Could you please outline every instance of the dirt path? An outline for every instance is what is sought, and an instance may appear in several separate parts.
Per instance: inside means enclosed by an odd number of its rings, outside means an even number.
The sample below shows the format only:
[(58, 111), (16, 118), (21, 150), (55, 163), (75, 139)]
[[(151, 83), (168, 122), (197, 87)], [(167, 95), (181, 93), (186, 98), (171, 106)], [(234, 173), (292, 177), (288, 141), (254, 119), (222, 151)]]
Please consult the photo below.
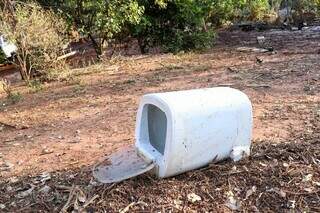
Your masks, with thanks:
[[(286, 34), (281, 39), (281, 46), (278, 42), (279, 38), (273, 44), (278, 53), (245, 53), (237, 51), (235, 47), (242, 46), (241, 42), (236, 44), (228, 42), (227, 38), (213, 50), (200, 54), (195, 53), (175, 55), (168, 54), (132, 57), (117, 59), (110, 62), (75, 71), (77, 75), (70, 81), (45, 85), (42, 91), (35, 93), (30, 93), (29, 89), (17, 84), (14, 89), (21, 91), (23, 99), (15, 105), (0, 105), (0, 164), (9, 165), (10, 168), (0, 172), (0, 178), (4, 180), (15, 177), (19, 179), (24, 179), (29, 176), (36, 176), (44, 172), (56, 172), (60, 174), (69, 175), (69, 171), (77, 170), (79, 179), (82, 173), (88, 175), (88, 169), (98, 160), (115, 149), (129, 143), (134, 143), (134, 136), (135, 116), (140, 96), (146, 93), (220, 86), (229, 86), (240, 89), (246, 93), (253, 102), (254, 112), (254, 143), (263, 143), (267, 141), (274, 144), (280, 144), (295, 141), (304, 133), (314, 133), (316, 124), (313, 119), (320, 109), (320, 55), (316, 53), (320, 46), (319, 37), (313, 36), (307, 38), (302, 34), (297, 36), (294, 43), (289, 38), (292, 34)], [(245, 40), (243, 36), (239, 41), (247, 41), (247, 45), (253, 45), (253, 38), (263, 33), (256, 33)], [(0, 102), (5, 103), (5, 95), (0, 93)], [(272, 35), (265, 33), (272, 43)], [(167, 187), (174, 187), (168, 179)], [(132, 186), (133, 182), (129, 181), (123, 184)], [(136, 203), (138, 209), (145, 205)], [(264, 62), (257, 63), (257, 57)], [(70, 180), (65, 180), (70, 184), (74, 181)], [(123, 201), (122, 203), (131, 203), (131, 201)], [(9, 200), (1, 201), (0, 194), (0, 204)], [(49, 211), (53, 206), (47, 206)], [(160, 187), (164, 182), (159, 182)], [(24, 205), (15, 205), (19, 207)]]

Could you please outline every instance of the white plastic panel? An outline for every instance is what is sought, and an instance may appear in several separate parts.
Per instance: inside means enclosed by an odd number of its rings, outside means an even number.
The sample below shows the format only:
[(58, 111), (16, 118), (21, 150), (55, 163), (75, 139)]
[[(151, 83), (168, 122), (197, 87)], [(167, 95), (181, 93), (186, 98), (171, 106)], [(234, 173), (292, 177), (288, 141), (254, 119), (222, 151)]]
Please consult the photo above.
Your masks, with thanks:
[[(229, 157), (236, 161), (245, 156), (250, 154), (250, 150), (252, 129), (252, 108), (251, 103), (246, 95), (238, 90), (229, 88), (213, 88), (211, 89), (204, 89), (152, 94), (146, 95), (142, 98), (137, 116), (136, 133), (136, 146), (139, 153), (147, 159), (152, 159), (157, 166), (156, 174), (160, 177), (165, 177), (172, 176), (187, 171), (205, 166), (213, 160), (218, 161)], [(160, 109), (166, 116), (167, 123), (166, 127), (167, 131), (163, 155), (159, 153), (150, 138), (151, 134), (145, 134), (149, 131), (143, 131), (146, 127), (148, 123), (148, 114), (145, 109), (151, 105)], [(158, 124), (160, 133), (164, 124)], [(163, 122), (155, 116), (155, 121)]]
[(126, 179), (137, 176), (146, 172), (154, 168), (154, 165), (152, 161), (147, 161), (139, 156), (138, 156), (134, 146), (129, 146), (123, 148), (116, 152), (112, 154), (106, 159), (94, 167), (93, 173), (94, 177), (99, 181), (103, 183), (110, 183), (119, 182)]

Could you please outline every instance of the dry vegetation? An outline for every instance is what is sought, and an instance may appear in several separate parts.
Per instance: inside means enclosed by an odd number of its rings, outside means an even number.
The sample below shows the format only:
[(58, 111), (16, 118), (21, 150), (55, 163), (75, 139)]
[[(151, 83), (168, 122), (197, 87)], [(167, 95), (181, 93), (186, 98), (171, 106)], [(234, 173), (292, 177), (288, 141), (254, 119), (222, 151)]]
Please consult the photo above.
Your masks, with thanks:
[(16, 60), (12, 60), (20, 69), (21, 75), (26, 82), (30, 83), (34, 76), (40, 74), (44, 77), (49, 78), (49, 77), (53, 78), (54, 72), (67, 72), (67, 67), (63, 61), (58, 61), (57, 58), (61, 54), (63, 45), (66, 43), (66, 24), (64, 20), (49, 10), (45, 10), (35, 3), (28, 4), (16, 4), (13, 17), (12, 12), (2, 8), (0, 8), (0, 24), (1, 26), (0, 33), (17, 46)]
[[(83, 69), (74, 70), (74, 75), (65, 82), (56, 82), (45, 85), (40, 92), (30, 93), (29, 89), (18, 85), (13, 85), (13, 90), (21, 92), (23, 100), (16, 104), (7, 105), (5, 94), (0, 94), (2, 104), (0, 110), (0, 205), (1, 211), (22, 212), (42, 211), (107, 212), (228, 212), (234, 210), (246, 212), (283, 212), (296, 211), (319, 212), (320, 192), (320, 110), (319, 33), (309, 31), (278, 34), (272, 31), (261, 33), (228, 33), (224, 35), (217, 47), (203, 54), (194, 53), (177, 55), (167, 54), (120, 58)], [(157, 180), (151, 173), (114, 185), (101, 185), (93, 180), (91, 172), (92, 165), (102, 157), (118, 148), (134, 142), (134, 125), (135, 115), (140, 96), (144, 93), (217, 86), (228, 85), (242, 90), (249, 95), (254, 107), (254, 131), (252, 155), (238, 164), (227, 161), (169, 179)], [(263, 34), (278, 53), (244, 53), (236, 51), (237, 46), (254, 44), (256, 36)], [(257, 62), (257, 58), (262, 59), (261, 63)]]

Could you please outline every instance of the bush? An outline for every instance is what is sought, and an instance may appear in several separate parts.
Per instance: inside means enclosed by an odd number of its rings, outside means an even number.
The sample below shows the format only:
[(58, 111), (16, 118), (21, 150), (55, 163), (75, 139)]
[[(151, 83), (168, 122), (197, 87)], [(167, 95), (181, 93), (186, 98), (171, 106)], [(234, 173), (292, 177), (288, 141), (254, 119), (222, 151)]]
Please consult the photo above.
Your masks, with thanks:
[(144, 8), (140, 6), (136, 0), (113, 0), (109, 1), (101, 0), (67, 0), (63, 1), (51, 0), (38, 0), (41, 4), (47, 7), (52, 8), (63, 16), (67, 22), (69, 28), (75, 27), (81, 34), (89, 37), (93, 42), (98, 55), (102, 55), (103, 48), (107, 42), (121, 34), (127, 24), (135, 24), (139, 23), (144, 10)]
[(241, 5), (241, 1), (229, 0), (213, 0), (213, 4), (211, 8), (210, 9), (210, 13), (209, 20), (213, 25), (217, 27), (234, 20), (235, 18), (241, 16), (237, 13), (239, 13)]
[(99, 55), (103, 53), (103, 47), (107, 44), (121, 39), (134, 37), (138, 39), (139, 45), (142, 52), (148, 52), (148, 48), (154, 46), (161, 46), (164, 50), (172, 52), (177, 52), (181, 50), (202, 49), (211, 47), (215, 36), (214, 31), (215, 28), (227, 23), (246, 21), (258, 21), (275, 20), (281, 5), (288, 3), (290, 7), (297, 11), (299, 17), (308, 12), (320, 14), (320, 0), (115, 0), (111, 1), (99, 0), (38, 0), (39, 3), (47, 8), (52, 8), (56, 13), (60, 13), (64, 18), (70, 28), (75, 28), (81, 33), (91, 38)]
[(33, 76), (35, 71), (41, 75), (45, 75), (53, 69), (57, 70), (64, 69), (65, 67), (63, 62), (57, 60), (57, 58), (61, 52), (61, 49), (65, 41), (65, 31), (66, 27), (65, 22), (51, 11), (42, 9), (37, 3), (21, 4), (16, 3), (14, 16), (4, 10), (0, 10), (0, 26), (2, 26), (0, 33), (6, 36), (8, 40), (17, 45), (18, 48), (17, 53), (17, 65), (20, 66), (23, 79), (29, 82)]
[(272, 12), (274, 13), (280, 5), (279, 0), (220, 0), (211, 0), (212, 5), (210, 9), (210, 15), (209, 20), (213, 25), (218, 27), (225, 23), (247, 21), (262, 21), (268, 15)]
[(0, 49), (0, 64), (3, 64), (7, 62), (7, 60), (6, 56), (1, 48)]
[(9, 81), (2, 79), (0, 81), (0, 88), (6, 93), (7, 103), (10, 104), (14, 104), (18, 102), (22, 99), (22, 95), (18, 92), (13, 92), (12, 89), (10, 81)]
[(120, 40), (124, 38), (133, 37), (137, 38), (142, 52), (148, 52), (148, 48), (154, 46), (162, 46), (165, 51), (176, 52), (181, 50), (202, 49), (211, 47), (215, 36), (214, 29), (223, 24), (235, 21), (252, 21), (263, 20), (270, 11), (277, 10), (281, 0), (151, 0), (116, 0), (112, 1), (96, 0), (68, 0), (64, 1), (46, 0), (37, 0), (43, 5), (54, 8), (62, 13), (70, 26), (75, 26), (81, 33), (90, 37), (94, 43), (98, 54), (102, 54), (104, 43)]
[(179, 29), (174, 32), (172, 37), (169, 37), (164, 40), (164, 49), (167, 51), (171, 52), (176, 53), (180, 51), (201, 50), (207, 49), (213, 46), (215, 34), (213, 30), (201, 31), (200, 31), (180, 30)]
[(212, 47), (215, 35), (214, 29), (227, 22), (240, 21), (254, 21), (263, 20), (267, 14), (271, 11), (269, 0), (185, 0), (159, 0), (155, 1), (141, 0), (138, 2), (145, 7), (145, 11), (142, 20), (138, 25), (133, 26), (131, 32), (138, 40), (142, 52), (147, 52), (149, 46), (160, 45), (166, 50), (172, 52), (177, 52), (181, 50), (202, 49)]
[(300, 22), (312, 22), (318, 16), (320, 16), (320, 0), (296, 0), (292, 2), (292, 4), (293, 14), (292, 14), (294, 21), (295, 22), (299, 23)]
[(181, 50), (201, 49), (212, 46), (213, 42), (214, 34), (212, 29), (208, 29), (206, 25), (206, 21), (209, 16), (211, 5), (210, 1), (202, 1), (198, 0), (192, 1), (188, 0), (156, 1), (140, 0), (139, 3), (145, 8), (145, 12), (140, 23), (131, 27), (131, 34), (138, 39), (141, 51), (146, 52), (148, 51), (148, 47), (156, 45), (162, 46), (166, 51), (177, 52)]
[(268, 0), (256, 0), (254, 1), (249, 1), (248, 4), (247, 8), (248, 12), (248, 16), (247, 16), (249, 20), (257, 21), (262, 20), (263, 20), (264, 16), (270, 13), (270, 6)]

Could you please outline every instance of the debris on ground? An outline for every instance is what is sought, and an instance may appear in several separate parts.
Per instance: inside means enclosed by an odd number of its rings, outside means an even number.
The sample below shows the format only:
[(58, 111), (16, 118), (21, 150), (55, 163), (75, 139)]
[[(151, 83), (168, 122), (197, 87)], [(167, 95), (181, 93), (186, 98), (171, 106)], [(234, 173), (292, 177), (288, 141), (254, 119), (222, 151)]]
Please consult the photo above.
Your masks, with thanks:
[(10, 171), (14, 166), (15, 165), (9, 162), (5, 162), (1, 165), (0, 163), (0, 171)]
[(232, 192), (228, 192), (227, 194), (228, 194), (227, 200), (225, 204), (230, 210), (237, 211), (241, 210), (241, 204), (239, 200), (235, 198)]
[(21, 199), (31, 195), (32, 194), (35, 187), (34, 185), (30, 185), (29, 188), (29, 189), (19, 192), (16, 196), (17, 198)]
[[(3, 179), (0, 183), (0, 191), (4, 192), (9, 183), (13, 189), (2, 194), (2, 205), (8, 208), (11, 202), (11, 196), (15, 194), (20, 200), (16, 207), (10, 207), (13, 211), (28, 206), (33, 198), (34, 208), (46, 210), (51, 209), (62, 210), (62, 212), (81, 211), (85, 209), (88, 211), (95, 210), (114, 212), (118, 211), (129, 212), (141, 210), (146, 211), (175, 211), (183, 209), (187, 211), (199, 209), (215, 209), (223, 211), (222, 205), (233, 211), (253, 211), (252, 207), (261, 211), (273, 210), (286, 211), (293, 209), (299, 210), (320, 211), (318, 206), (320, 192), (319, 187), (320, 177), (319, 164), (318, 160), (320, 156), (320, 142), (314, 134), (308, 135), (304, 134), (304, 141), (297, 139), (287, 143), (274, 144), (269, 142), (255, 142), (252, 152), (252, 156), (236, 164), (231, 161), (227, 161), (220, 164), (213, 164), (206, 168), (184, 174), (176, 177), (159, 180), (152, 175), (147, 174), (117, 184), (91, 185), (92, 175), (90, 168), (81, 168), (82, 172), (71, 180), (69, 176), (80, 171), (55, 172), (50, 180), (46, 180), (46, 185), (39, 187), (40, 183), (34, 184), (29, 184), (30, 178), (26, 177), (17, 183), (13, 184)], [(20, 191), (16, 192), (17, 186)], [(189, 203), (185, 203), (185, 198)]]
[(262, 53), (271, 52), (267, 49), (262, 48), (250, 47), (239, 47), (235, 49), (240, 52), (249, 52), (247, 53), (251, 52), (258, 53)]
[[(203, 53), (149, 55), (138, 60), (131, 58), (114, 59), (111, 65), (118, 68), (110, 70), (105, 63), (78, 71), (79, 75), (71, 82), (57, 82), (52, 84), (50, 90), (32, 94), (23, 91), (24, 100), (11, 106), (0, 103), (0, 112), (1, 122), (8, 124), (22, 124), (28, 128), (10, 128), (4, 124), (0, 134), (0, 212), (7, 212), (109, 212), (190, 212), (203, 211), (228, 212), (232, 211), (253, 212), (319, 212), (320, 182), (320, 102), (319, 95), (320, 91), (319, 70), (320, 62), (318, 53), (320, 34), (309, 29), (299, 31), (233, 32), (228, 32), (218, 37), (217, 46), (208, 52)], [(134, 128), (136, 109), (139, 97), (144, 93), (211, 87), (218, 85), (230, 86), (245, 91), (252, 100), (254, 111), (254, 125), (253, 146), (249, 157), (236, 163), (229, 160), (174, 177), (160, 180), (151, 174), (147, 174), (115, 184), (98, 184), (92, 175), (92, 167), (102, 157), (120, 147), (134, 143)], [(264, 36), (267, 42), (277, 50), (277, 55), (252, 52), (240, 52), (235, 49), (240, 46), (248, 47), (257, 46), (257, 36)], [(192, 193), (200, 197), (200, 201), (190, 202), (188, 198)], [(43, 149), (55, 150), (52, 154), (40, 155)], [(76, 136), (81, 136), (81, 143), (70, 143)], [(86, 88), (84, 93), (76, 94), (74, 88)], [(256, 64), (256, 56), (264, 61), (260, 64)], [(0, 93), (0, 102), (6, 98)], [(22, 85), (13, 85), (21, 90)]]
[(52, 190), (50, 186), (45, 186), (38, 191), (41, 193), (47, 194)]
[(200, 196), (195, 194), (196, 193), (191, 193), (187, 195), (188, 200), (189, 202), (194, 203), (202, 200)]

